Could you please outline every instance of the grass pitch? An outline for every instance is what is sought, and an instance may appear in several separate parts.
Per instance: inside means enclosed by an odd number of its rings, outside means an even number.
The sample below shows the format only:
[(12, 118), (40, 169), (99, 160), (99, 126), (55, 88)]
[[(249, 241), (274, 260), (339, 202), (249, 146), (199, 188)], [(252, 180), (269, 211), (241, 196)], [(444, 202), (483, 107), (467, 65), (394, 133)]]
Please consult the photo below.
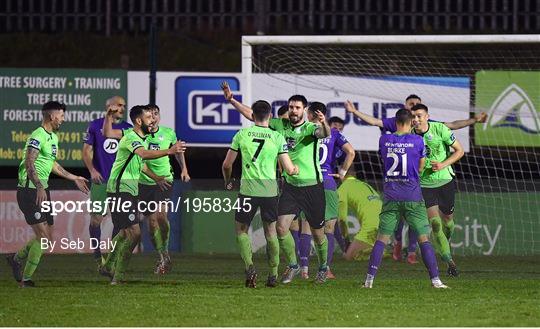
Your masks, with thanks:
[(155, 254), (133, 256), (127, 278), (131, 282), (122, 286), (109, 286), (106, 278), (98, 276), (91, 255), (45, 255), (34, 277), (38, 288), (18, 289), (3, 258), (0, 264), (0, 326), (540, 326), (540, 259), (536, 257), (470, 257), (457, 259), (463, 274), (458, 278), (441, 277), (452, 289), (444, 291), (432, 289), (423, 264), (411, 265), (384, 259), (373, 289), (369, 290), (359, 288), (367, 267), (366, 261), (349, 263), (337, 259), (332, 269), (338, 278), (321, 286), (298, 278), (290, 284), (271, 289), (264, 287), (267, 266), (263, 257), (254, 259), (260, 275), (257, 289), (243, 288), (243, 267), (239, 255), (215, 256), (195, 256), (173, 255), (173, 272), (160, 278), (152, 273)]

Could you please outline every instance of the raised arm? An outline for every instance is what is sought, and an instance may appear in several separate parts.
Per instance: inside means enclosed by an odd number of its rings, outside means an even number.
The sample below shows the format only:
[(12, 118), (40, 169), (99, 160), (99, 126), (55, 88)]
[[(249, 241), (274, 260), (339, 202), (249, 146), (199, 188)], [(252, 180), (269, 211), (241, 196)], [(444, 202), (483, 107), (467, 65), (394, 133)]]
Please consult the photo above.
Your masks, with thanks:
[(226, 157), (222, 165), (222, 173), (224, 180), (225, 188), (229, 190), (233, 189), (232, 188), (231, 179), (232, 172), (232, 168), (233, 164), (237, 157), (238, 153), (238, 152), (231, 149), (229, 149), (226, 155)]
[(477, 123), (485, 123), (488, 117), (487, 113), (483, 112), (482, 112), (478, 114), (477, 114), (472, 118), (464, 120), (458, 120), (450, 122), (445, 122), (444, 124), (449, 128), (452, 130), (456, 130), (461, 129), (468, 126), (471, 126)]
[(280, 165), (285, 171), (288, 175), (296, 175), (299, 173), (299, 169), (297, 165), (293, 164), (288, 154), (286, 153), (280, 153), (278, 157)]
[(329, 126), (323, 113), (319, 111), (316, 111), (318, 121), (319, 121), (320, 126), (315, 130), (314, 135), (319, 139), (325, 138), (329, 136), (330, 136), (330, 126)]
[(81, 191), (86, 194), (88, 194), (89, 190), (86, 184), (89, 181), (85, 178), (80, 176), (77, 176), (71, 173), (66, 170), (59, 164), (55, 161), (53, 165), (52, 172), (58, 176), (74, 182), (79, 189)]
[(383, 128), (383, 122), (382, 120), (366, 114), (359, 111), (355, 108), (351, 101), (347, 100), (345, 103), (345, 108), (347, 112), (351, 113), (365, 122), (372, 126), (377, 126), (381, 128)]
[(253, 115), (252, 117), (253, 112), (251, 108), (249, 106), (245, 105), (234, 99), (234, 95), (230, 89), (230, 87), (226, 81), (222, 81), (221, 87), (223, 91), (225, 99), (231, 103), (237, 111), (241, 114), (247, 119), (251, 121), (253, 121)]
[(122, 139), (123, 134), (121, 129), (113, 129), (112, 126), (114, 119), (113, 114), (115, 113), (110, 109), (108, 109), (106, 114), (104, 118), (103, 129), (103, 135), (108, 138)]

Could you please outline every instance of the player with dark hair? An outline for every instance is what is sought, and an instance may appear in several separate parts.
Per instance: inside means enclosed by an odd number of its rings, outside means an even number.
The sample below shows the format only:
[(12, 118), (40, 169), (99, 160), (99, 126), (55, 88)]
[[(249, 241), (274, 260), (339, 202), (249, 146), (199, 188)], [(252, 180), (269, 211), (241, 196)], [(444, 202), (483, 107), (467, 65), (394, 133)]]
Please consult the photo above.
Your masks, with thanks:
[[(299, 175), (293, 176), (285, 173), (285, 181), (282, 193), (279, 200), (278, 221), (277, 226), (278, 239), (288, 265), (283, 275), (282, 283), (290, 283), (300, 270), (295, 249), (295, 243), (289, 229), (292, 221), (301, 211), (305, 214), (309, 222), (315, 242), (315, 247), (319, 262), (319, 269), (315, 282), (324, 283), (327, 277), (327, 262), (328, 242), (324, 233), (324, 226), (325, 198), (320, 165), (318, 158), (319, 140), (330, 135), (330, 128), (326, 122), (324, 115), (320, 112), (316, 112), (318, 124), (306, 121), (304, 116), (307, 106), (307, 99), (301, 95), (293, 95), (288, 100), (289, 112), (288, 110), (289, 119), (270, 119), (269, 127), (276, 130), (284, 136), (287, 142), (291, 159), (300, 169)], [(253, 120), (253, 109), (235, 100), (228, 85), (225, 81), (222, 85), (225, 98), (246, 118)]]
[(336, 129), (341, 132), (342, 132), (345, 125), (345, 121), (342, 119), (336, 116), (334, 116), (328, 119), (329, 126), (330, 124), (331, 129)]
[[(452, 258), (449, 241), (454, 230), (454, 224), (453, 217), (456, 187), (452, 165), (460, 159), (464, 154), (463, 148), (450, 129), (440, 122), (429, 122), (428, 107), (423, 104), (417, 104), (411, 110), (414, 116), (413, 123), (414, 127), (413, 132), (418, 135), (423, 137), (427, 153), (426, 165), (421, 175), (422, 192), (433, 232), (435, 245), (441, 256), (448, 266), (448, 274), (452, 276), (458, 276), (458, 271), (455, 263)], [(451, 147), (455, 152), (450, 152)]]
[[(171, 186), (173, 179), (173, 168), (169, 157), (163, 157), (155, 159), (147, 160), (143, 166), (139, 184), (139, 199), (148, 202), (153, 202), (164, 205), (166, 201), (170, 200)], [(172, 265), (171, 259), (168, 252), (170, 233), (170, 226), (166, 206), (161, 206), (156, 212), (145, 211), (143, 215), (148, 219), (148, 224), (150, 239), (159, 256), (154, 269), (154, 274), (165, 274), (171, 271)], [(150, 133), (146, 139), (149, 150), (159, 150), (167, 149), (177, 142), (176, 132), (173, 129), (160, 125), (161, 116), (158, 105), (152, 104), (145, 105), (152, 113), (154, 123), (150, 128)], [(190, 180), (185, 159), (184, 153), (172, 155), (172, 158), (180, 165), (181, 171), (181, 180), (185, 182)], [(126, 132), (119, 129), (111, 129), (109, 124), (104, 130), (108, 136), (121, 136)]]
[[(299, 232), (300, 228), (299, 226), (299, 222), (296, 217), (292, 222), (290, 226), (290, 231), (295, 242), (295, 250), (297, 255), (299, 255)], [(278, 110), (277, 115), (278, 113), (278, 118), (283, 119), (288, 119), (288, 105), (282, 105)], [(279, 162), (278, 163), (278, 170), (279, 178), (278, 183), (280, 187), (283, 186), (284, 181), (284, 177), (281, 174), (283, 171)]]
[[(379, 119), (358, 111), (350, 101), (346, 101), (345, 106), (347, 111), (371, 125), (380, 127), (384, 131), (392, 133), (396, 131), (396, 117), (390, 118)], [(467, 120), (459, 120), (443, 123), (449, 128), (453, 130), (459, 129), (479, 123), (484, 123), (487, 119), (487, 115), (484, 111)], [(414, 264), (417, 263), (416, 258), (416, 235), (414, 230), (409, 229), (409, 243), (407, 248), (408, 252), (407, 259), (408, 263)], [(394, 245), (393, 258), (395, 261), (401, 260), (402, 231), (404, 222), (400, 221), (395, 233), (396, 241)], [(410, 110), (417, 104), (421, 104), (422, 100), (417, 94), (412, 94), (406, 97), (404, 107), (405, 109)], [(433, 120), (430, 119), (430, 122), (438, 122)]]
[(425, 265), (428, 270), (432, 286), (436, 288), (448, 288), (440, 281), (435, 253), (428, 239), (428, 229), (429, 225), (423, 200), (419, 179), (419, 175), (425, 164), (425, 151), (424, 142), (421, 137), (410, 133), (412, 116), (409, 110), (401, 109), (396, 113), (397, 131), (392, 134), (382, 134), (379, 140), (379, 151), (384, 164), (384, 201), (379, 224), (378, 236), (371, 253), (367, 274), (363, 287), (372, 288), (375, 276), (381, 263), (385, 247), (395, 229), (402, 213), (409, 225), (414, 228), (418, 235), (422, 257)]
[[(164, 202), (170, 199), (173, 180), (173, 168), (169, 157), (163, 157), (146, 161), (141, 174), (139, 182), (140, 199), (146, 201), (154, 201), (157, 203)], [(154, 247), (160, 255), (153, 273), (164, 274), (170, 272), (172, 264), (169, 254), (170, 225), (166, 207), (162, 207), (155, 212), (146, 211), (144, 214), (148, 220), (149, 233)], [(155, 123), (151, 128), (151, 132), (147, 137), (148, 148), (151, 150), (163, 150), (168, 148), (175, 144), (178, 140), (175, 131), (171, 128), (160, 125), (161, 119), (160, 110), (158, 106), (154, 104), (150, 104), (146, 106), (151, 110)], [(174, 154), (174, 160), (180, 165), (181, 171), (180, 177), (183, 182), (188, 182), (190, 179), (185, 158), (184, 153)]]
[[(56, 160), (59, 148), (58, 138), (56, 134), (64, 120), (65, 105), (54, 101), (49, 101), (42, 106), (42, 113), (43, 119), (40, 127), (34, 130), (28, 138), (25, 147), (22, 160), (19, 166), (18, 173), (17, 201), (28, 225), (30, 225), (36, 237), (28, 241), (26, 245), (15, 254), (7, 255), (7, 260), (12, 270), (15, 280), (20, 283), (20, 287), (34, 287), (35, 283), (31, 279), (40, 262), (43, 251), (41, 244), (42, 239), (46, 239), (50, 244), (53, 240), (52, 228), (54, 221), (52, 214), (44, 209), (44, 202), (51, 201), (48, 183), (51, 172), (60, 177), (73, 181), (81, 192), (87, 194), (89, 191), (84, 177), (77, 176), (65, 170)], [(22, 264), (26, 260), (24, 271)]]
[[(342, 221), (338, 221), (334, 228), (334, 236), (339, 246), (343, 253), (347, 251), (350, 243), (347, 236), (344, 236), (344, 233), (346, 234), (346, 223)], [(336, 148), (334, 157), (335, 159), (333, 167), (333, 172), (336, 173), (339, 171), (339, 166), (343, 165), (346, 158), (346, 155), (341, 148)], [(345, 121), (337, 116), (332, 116), (328, 121), (331, 129), (337, 129), (340, 133), (344, 131)], [(345, 232), (342, 232), (343, 229)]]
[(278, 110), (277, 115), (278, 113), (278, 118), (283, 119), (288, 119), (288, 106), (286, 105), (282, 105)]
[[(364, 113), (357, 110), (351, 102), (348, 99), (345, 103), (345, 110), (372, 126), (377, 126), (388, 132), (392, 133), (396, 131), (396, 117), (391, 118), (379, 119)], [(459, 120), (442, 123), (452, 130), (456, 130), (470, 126), (471, 126), (477, 123), (484, 123), (487, 119), (487, 113), (483, 112), (477, 114), (472, 118), (464, 120)], [(419, 96), (412, 94), (407, 97), (404, 105), (404, 109), (411, 110), (414, 105), (420, 104), (422, 100)]]
[[(103, 126), (104, 118), (100, 118), (90, 122), (84, 138), (84, 142), (82, 152), (82, 159), (90, 174), (91, 178), (90, 198), (91, 202), (99, 202), (104, 206), (107, 195), (106, 190), (106, 183), (116, 156), (119, 138), (108, 138), (103, 135)], [(110, 97), (106, 102), (106, 110), (114, 107), (113, 128), (118, 129), (127, 129), (133, 126), (123, 120), (126, 101), (122, 97), (118, 96)], [(89, 234), (91, 238), (101, 240), (101, 224), (103, 220), (103, 216), (101, 212), (92, 212), (90, 215)], [(94, 251), (94, 257), (98, 264), (102, 264), (101, 254), (101, 250), (97, 247)], [(118, 233), (118, 230), (113, 228), (112, 238)]]
[[(351, 166), (355, 156), (355, 152), (352, 146), (342, 134), (336, 129), (331, 129), (331, 133), (329, 137), (321, 139), (319, 151), (319, 160), (323, 177), (323, 182), (325, 197), (325, 226), (324, 230), (328, 243), (328, 270), (327, 277), (334, 280), (335, 276), (330, 269), (335, 248), (335, 226), (338, 216), (338, 195), (336, 191), (337, 185), (334, 179), (334, 167), (336, 150), (339, 149), (347, 156), (339, 172), (338, 177), (342, 181), (346, 173)], [(309, 254), (311, 247), (311, 237), (309, 225), (303, 221), (299, 250), (301, 273), (301, 277), (305, 279), (309, 278), (308, 272)], [(319, 112), (326, 114), (327, 110), (325, 105), (319, 102), (312, 102), (308, 108), (308, 119), (313, 123), (317, 118), (316, 113)]]
[[(143, 165), (143, 160), (155, 159), (184, 152), (185, 146), (182, 142), (178, 141), (168, 149), (152, 150), (148, 149), (147, 135), (151, 134), (151, 129), (155, 124), (155, 119), (150, 107), (138, 105), (131, 108), (129, 115), (134, 127), (124, 131), (124, 135), (120, 141), (118, 151), (107, 186), (108, 197), (117, 204), (121, 203), (122, 207), (112, 207), (111, 212), (114, 225), (121, 230), (113, 239), (115, 243), (115, 248), (108, 256), (105, 262), (100, 268), (100, 274), (110, 277), (113, 285), (124, 282), (125, 271), (133, 250), (139, 241), (141, 233), (137, 213), (138, 209), (139, 181)], [(106, 136), (111, 136), (111, 129), (114, 112), (112, 108), (107, 114), (104, 124), (104, 132)]]
[[(256, 288), (257, 274), (252, 259), (251, 241), (248, 234), (249, 226), (259, 208), (267, 243), (267, 257), (270, 270), (267, 281), (266, 286), (274, 288), (277, 284), (277, 279), (279, 260), (279, 244), (276, 231), (276, 223), (278, 216), (278, 188), (275, 171), (278, 160), (288, 175), (298, 175), (298, 167), (294, 165), (288, 155), (287, 143), (281, 134), (269, 128), (269, 121), (271, 117), (271, 107), (268, 102), (260, 100), (252, 105), (254, 125), (248, 128), (244, 128), (238, 131), (233, 138), (231, 146), (222, 165), (222, 170), (226, 188), (231, 189), (231, 182), (232, 166), (239, 152), (242, 156), (242, 173), (239, 197), (239, 204), (242, 205), (242, 209), (237, 210), (235, 216), (236, 238), (240, 253), (245, 265), (246, 279), (245, 283), (246, 287)], [(245, 205), (249, 205), (249, 209), (243, 209)]]

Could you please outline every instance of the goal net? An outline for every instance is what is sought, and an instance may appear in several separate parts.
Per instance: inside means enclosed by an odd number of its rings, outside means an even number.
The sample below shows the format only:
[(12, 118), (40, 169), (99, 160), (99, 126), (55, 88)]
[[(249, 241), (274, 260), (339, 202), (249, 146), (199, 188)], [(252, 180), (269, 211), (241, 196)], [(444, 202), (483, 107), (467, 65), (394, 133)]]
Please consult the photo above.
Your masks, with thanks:
[(342, 118), (346, 123), (343, 133), (358, 152), (356, 165), (360, 172), (359, 176), (382, 191), (381, 166), (377, 151), (380, 129), (368, 125), (344, 110), (344, 101), (351, 100), (359, 111), (381, 119), (392, 117), (410, 94), (417, 94), (429, 108), (430, 118), (442, 122), (468, 119), (481, 112), (489, 114), (488, 121), (454, 131), (466, 151), (465, 155), (455, 166), (457, 188), (455, 208), (456, 233), (451, 242), (455, 253), (463, 255), (528, 255), (540, 253), (540, 112), (540, 36), (533, 35), (479, 36), (271, 36), (243, 37), (243, 98), (246, 103), (259, 99), (270, 101), (276, 111), (292, 94), (304, 94), (309, 101), (320, 101), (326, 104), (330, 115)]

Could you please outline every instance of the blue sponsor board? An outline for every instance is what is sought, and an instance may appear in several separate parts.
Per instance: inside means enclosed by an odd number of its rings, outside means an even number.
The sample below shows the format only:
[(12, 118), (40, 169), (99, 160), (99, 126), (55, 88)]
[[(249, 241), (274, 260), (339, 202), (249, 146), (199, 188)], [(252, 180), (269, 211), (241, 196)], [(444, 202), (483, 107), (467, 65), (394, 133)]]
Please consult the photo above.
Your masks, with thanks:
[(176, 121), (175, 126), (178, 137), (187, 142), (193, 144), (212, 146), (228, 146), (236, 132), (242, 128), (241, 116), (234, 108), (231, 104), (224, 99), (220, 86), (222, 81), (227, 81), (231, 89), (235, 94), (235, 99), (242, 101), (240, 94), (239, 96), (240, 84), (236, 77), (226, 76), (179, 76), (175, 82), (175, 99)]

